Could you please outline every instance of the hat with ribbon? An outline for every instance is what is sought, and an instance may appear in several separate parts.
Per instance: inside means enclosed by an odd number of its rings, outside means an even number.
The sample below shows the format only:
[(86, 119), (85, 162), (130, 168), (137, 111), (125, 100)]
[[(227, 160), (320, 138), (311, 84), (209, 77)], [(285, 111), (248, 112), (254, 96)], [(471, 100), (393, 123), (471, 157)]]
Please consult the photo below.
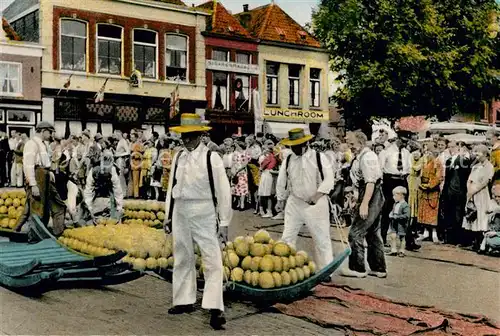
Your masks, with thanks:
[(315, 137), (312, 135), (306, 135), (304, 129), (300, 128), (294, 128), (288, 132), (288, 138), (283, 139), (280, 143), (286, 146), (293, 146), (302, 144), (310, 140)]
[(188, 113), (182, 113), (181, 116), (181, 122), (180, 126), (170, 127), (170, 131), (178, 133), (202, 132), (210, 131), (213, 128), (208, 126), (201, 119), (201, 118), (198, 114)]

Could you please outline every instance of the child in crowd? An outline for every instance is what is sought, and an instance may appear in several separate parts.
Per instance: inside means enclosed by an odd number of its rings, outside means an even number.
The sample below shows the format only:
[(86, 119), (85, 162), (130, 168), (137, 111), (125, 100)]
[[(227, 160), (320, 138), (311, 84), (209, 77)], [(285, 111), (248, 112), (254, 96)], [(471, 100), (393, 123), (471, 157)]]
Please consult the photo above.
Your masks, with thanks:
[(407, 189), (401, 186), (394, 188), (393, 197), (395, 202), (392, 210), (389, 215), (390, 221), (390, 232), (389, 230), (391, 250), (390, 255), (395, 256), (404, 257), (405, 255), (406, 240), (405, 239), (410, 219), (410, 205), (404, 200), (407, 193)]
[(500, 252), (500, 185), (494, 185), (492, 189), (492, 194), (493, 196), (488, 210), (490, 216), (489, 220), (489, 224), (488, 231), (484, 232), (484, 237), (480, 246), (479, 253), (483, 253)]

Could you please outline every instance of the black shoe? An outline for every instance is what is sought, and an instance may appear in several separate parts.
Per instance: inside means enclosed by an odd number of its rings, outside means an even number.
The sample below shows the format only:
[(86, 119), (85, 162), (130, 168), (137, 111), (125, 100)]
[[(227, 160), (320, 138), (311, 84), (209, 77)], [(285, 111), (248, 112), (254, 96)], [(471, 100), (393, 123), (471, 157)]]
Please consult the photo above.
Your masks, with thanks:
[(226, 320), (223, 312), (217, 309), (211, 309), (210, 311), (211, 315), (210, 322), (210, 326), (215, 330), (224, 330), (224, 325), (226, 324)]
[(194, 311), (194, 306), (192, 305), (177, 305), (179, 306), (174, 306), (168, 310), (168, 313), (172, 315), (177, 315), (186, 313), (190, 313)]
[(421, 245), (415, 244), (411, 244), (413, 245), (406, 246), (406, 249), (409, 251), (416, 251), (420, 249), (421, 247)]

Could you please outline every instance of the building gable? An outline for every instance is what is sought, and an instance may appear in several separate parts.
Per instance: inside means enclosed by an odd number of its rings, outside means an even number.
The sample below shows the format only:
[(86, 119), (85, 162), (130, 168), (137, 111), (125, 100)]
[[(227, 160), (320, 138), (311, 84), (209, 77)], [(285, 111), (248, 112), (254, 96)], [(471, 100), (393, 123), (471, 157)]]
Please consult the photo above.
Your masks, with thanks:
[(235, 37), (252, 38), (250, 34), (241, 24), (220, 2), (216, 1), (209, 1), (196, 7), (210, 12), (211, 12), (211, 16), (209, 19), (209, 24), (207, 24), (207, 31), (220, 35)]
[(321, 44), (299, 24), (277, 5), (274, 3), (263, 6), (235, 15), (243, 24), (254, 38), (257, 38), (263, 41), (269, 41), (321, 48)]

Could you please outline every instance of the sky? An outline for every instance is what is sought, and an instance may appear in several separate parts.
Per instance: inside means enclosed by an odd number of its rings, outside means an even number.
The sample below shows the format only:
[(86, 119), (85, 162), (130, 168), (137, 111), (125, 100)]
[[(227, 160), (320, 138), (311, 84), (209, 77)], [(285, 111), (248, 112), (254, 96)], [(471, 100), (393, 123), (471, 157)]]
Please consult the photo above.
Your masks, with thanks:
[[(275, 0), (275, 3), (279, 5), (283, 9), (293, 18), (302, 25), (308, 23), (311, 19), (312, 8), (316, 6), (319, 2), (319, 0)], [(242, 11), (243, 4), (249, 4), (250, 9), (270, 3), (272, 0), (224, 0), (220, 2), (229, 10), (236, 14)], [(13, 0), (0, 0), (0, 11), (7, 7)], [(183, 0), (187, 5), (191, 5), (193, 3), (197, 5), (207, 1), (205, 0)]]

